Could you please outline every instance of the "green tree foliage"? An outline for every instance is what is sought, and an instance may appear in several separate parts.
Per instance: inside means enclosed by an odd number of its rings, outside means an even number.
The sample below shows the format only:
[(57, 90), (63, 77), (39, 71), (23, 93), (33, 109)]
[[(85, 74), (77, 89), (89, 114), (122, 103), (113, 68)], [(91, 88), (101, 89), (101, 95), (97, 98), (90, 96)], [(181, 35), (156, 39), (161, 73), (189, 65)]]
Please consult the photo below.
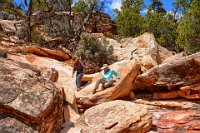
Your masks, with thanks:
[(166, 11), (163, 7), (163, 5), (161, 1), (159, 0), (152, 0), (152, 2), (148, 8), (148, 11), (145, 17), (146, 21), (146, 26), (145, 31), (153, 33), (158, 43), (163, 46), (173, 49), (175, 49), (175, 42), (177, 34), (176, 31), (177, 24), (172, 14), (166, 12)]
[(80, 17), (84, 19), (87, 15), (91, 13), (95, 13), (98, 12), (103, 11), (105, 3), (105, 0), (78, 0), (80, 1), (76, 2), (72, 9), (74, 12), (79, 13), (79, 15), (82, 16)]
[(84, 33), (81, 36), (81, 41), (80, 39), (79, 45), (75, 54), (79, 57), (82, 57), (86, 63), (86, 64), (88, 67), (92, 67), (96, 71), (98, 71), (100, 67), (102, 67), (103, 64), (109, 64), (113, 63), (113, 62), (115, 58), (113, 55), (113, 47), (108, 45), (105, 39), (104, 40), (100, 40), (98, 39), (94, 36), (90, 34)]
[(125, 36), (136, 36), (140, 34), (143, 30), (144, 24), (144, 19), (140, 14), (140, 10), (141, 12), (144, 7), (144, 1), (142, 0), (122, 0), (122, 5), (121, 10), (117, 10), (117, 8), (115, 11), (117, 15), (116, 19), (115, 20), (118, 30), (118, 33)]
[(14, 1), (15, 0), (0, 0), (0, 18), (3, 19), (13, 20), (14, 19), (19, 19), (23, 17), (24, 15), (23, 10), (22, 12), (21, 6), (16, 4)]
[(173, 12), (174, 10), (175, 14), (178, 13), (185, 13), (189, 8), (190, 4), (192, 0), (177, 0), (171, 4), (174, 6)]
[(148, 8), (149, 13), (150, 12), (154, 11), (152, 12), (156, 12), (160, 14), (166, 14), (166, 11), (163, 7), (163, 3), (159, 0), (151, 0), (151, 3)]
[(177, 41), (178, 45), (186, 51), (193, 52), (199, 51), (200, 49), (200, 11), (200, 1), (198, 0), (193, 0), (188, 11), (187, 12), (183, 17), (178, 26), (177, 32), (178, 30), (178, 36)]

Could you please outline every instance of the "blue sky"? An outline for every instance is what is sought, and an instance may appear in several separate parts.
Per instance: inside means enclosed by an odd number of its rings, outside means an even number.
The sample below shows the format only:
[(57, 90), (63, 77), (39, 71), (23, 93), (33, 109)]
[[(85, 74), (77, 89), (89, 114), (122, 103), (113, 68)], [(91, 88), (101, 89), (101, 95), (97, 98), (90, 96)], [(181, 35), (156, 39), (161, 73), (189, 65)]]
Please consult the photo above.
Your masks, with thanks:
[[(114, 11), (113, 13), (113, 9), (120, 9), (121, 4), (121, 0), (106, 0), (106, 7), (104, 11), (104, 12), (108, 13), (111, 17), (112, 18), (116, 17), (115, 16)], [(174, 0), (160, 0), (163, 2), (164, 8), (168, 11), (172, 10), (173, 6), (172, 7), (172, 2), (176, 1)], [(148, 6), (150, 4), (150, 0), (143, 0), (145, 1), (145, 5)], [(16, 3), (19, 3), (24, 0), (14, 0)], [(147, 10), (148, 9), (144, 9), (142, 12), (143, 15)], [(79, 0), (74, 0), (74, 2), (75, 2)]]
[[(120, 9), (121, 5), (121, 1), (123, 0), (105, 0), (107, 1), (106, 3), (106, 7), (105, 12), (106, 12), (113, 18), (114, 18), (115, 14), (114, 15), (113, 9)], [(161, 0), (163, 3), (164, 8), (168, 11), (172, 10), (173, 6), (172, 5), (173, 2), (177, 0)], [(148, 6), (151, 2), (150, 0), (144, 0), (146, 6)], [(142, 12), (142, 14), (145, 14), (147, 10), (148, 9), (144, 9)]]

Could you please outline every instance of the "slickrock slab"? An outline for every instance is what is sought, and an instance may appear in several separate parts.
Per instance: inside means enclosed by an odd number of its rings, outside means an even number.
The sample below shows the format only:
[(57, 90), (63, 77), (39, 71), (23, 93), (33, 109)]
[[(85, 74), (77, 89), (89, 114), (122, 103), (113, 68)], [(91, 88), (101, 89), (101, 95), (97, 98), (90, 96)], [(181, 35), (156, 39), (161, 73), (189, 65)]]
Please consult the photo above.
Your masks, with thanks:
[(150, 129), (152, 122), (152, 118), (145, 106), (126, 101), (118, 100), (115, 101), (107, 102), (93, 107), (87, 110), (86, 111), (81, 117), (81, 118), (76, 121), (72, 127), (72, 129), (74, 125), (77, 128), (81, 129), (81, 132), (86, 133), (121, 133), (128, 132), (141, 133), (145, 133)]
[(199, 112), (192, 110), (189, 110), (185, 111), (177, 111), (169, 112), (162, 114), (158, 121), (157, 125), (159, 133), (184, 133), (182, 132), (195, 133), (200, 132), (200, 112)]
[(96, 78), (95, 76), (93, 82), (78, 92), (76, 95), (78, 102), (79, 105), (81, 105), (81, 108), (86, 108), (105, 102), (115, 100), (115, 99), (125, 97), (129, 95), (131, 88), (132, 90), (133, 85), (132, 83), (135, 78), (138, 74), (140, 69), (140, 66), (134, 61), (130, 61), (127, 60), (123, 61), (115, 63), (109, 67), (111, 68), (119, 73), (120, 80), (114, 83), (114, 85), (104, 90), (98, 91), (94, 94), (92, 92), (96, 83), (96, 79), (100, 78), (102, 74), (103, 73), (99, 73)]
[[(192, 121), (195, 119), (192, 117), (196, 116), (197, 112), (200, 108), (200, 101), (198, 100), (193, 100), (188, 101), (184, 99), (162, 100), (149, 100), (138, 99), (133, 101), (133, 102), (139, 104), (145, 104), (148, 110), (152, 115), (152, 126), (149, 133), (175, 133), (190, 132), (184, 128), (188, 128), (186, 122), (182, 123), (182, 117), (183, 119), (186, 115), (189, 124), (190, 120)], [(200, 132), (198, 130), (191, 130), (192, 133)], [(195, 112), (195, 116), (190, 114), (194, 112)], [(171, 125), (173, 127), (169, 128), (171, 127), (167, 127)], [(180, 130), (179, 132), (177, 128), (181, 129)], [(182, 127), (182, 128), (177, 127), (180, 126)], [(197, 115), (197, 119), (199, 119), (198, 117)], [(187, 113), (188, 111), (188, 115)], [(177, 125), (178, 122), (178, 126)]]
[[(16, 62), (0, 58), (0, 122), (0, 132), (4, 132), (8, 130), (12, 133), (25, 132), (30, 132), (34, 131), (42, 133), (51, 132), (51, 133), (58, 132), (63, 122), (63, 114), (62, 103), (63, 99), (62, 98), (61, 93), (57, 87), (51, 81), (46, 79), (45, 77), (41, 76), (41, 71), (34, 67), (24, 63)], [(17, 125), (13, 129), (10, 127), (14, 126), (12, 124)]]

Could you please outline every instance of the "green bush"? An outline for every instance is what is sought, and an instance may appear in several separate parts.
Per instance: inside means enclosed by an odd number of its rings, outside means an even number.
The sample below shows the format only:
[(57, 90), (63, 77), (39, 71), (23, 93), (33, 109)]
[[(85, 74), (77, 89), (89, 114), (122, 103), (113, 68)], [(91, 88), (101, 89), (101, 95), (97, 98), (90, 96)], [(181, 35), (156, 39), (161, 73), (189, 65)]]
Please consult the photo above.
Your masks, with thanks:
[(16, 36), (20, 39), (24, 39), (26, 37), (27, 33), (27, 27), (25, 23), (16, 33)]
[[(31, 35), (32, 42), (40, 45), (41, 43), (42, 45), (43, 39), (43, 38), (40, 33), (35, 29), (37, 28), (32, 28)], [(27, 27), (25, 23), (24, 26), (20, 29), (18, 30), (16, 34), (19, 39), (25, 39), (27, 35)]]
[(31, 34), (32, 42), (38, 44), (38, 45), (42, 44), (43, 40), (43, 38), (39, 32), (34, 28), (33, 27)]
[(105, 39), (100, 40), (96, 38), (92, 35), (87, 33), (83, 33), (81, 36), (81, 39), (78, 45), (78, 47), (75, 53), (76, 56), (81, 57), (82, 57), (85, 62), (86, 62), (86, 67), (87, 65), (90, 69), (91, 67), (93, 68), (95, 72), (99, 71), (99, 68), (102, 67), (103, 64), (112, 64), (115, 59), (115, 57), (113, 55), (113, 46), (109, 46)]

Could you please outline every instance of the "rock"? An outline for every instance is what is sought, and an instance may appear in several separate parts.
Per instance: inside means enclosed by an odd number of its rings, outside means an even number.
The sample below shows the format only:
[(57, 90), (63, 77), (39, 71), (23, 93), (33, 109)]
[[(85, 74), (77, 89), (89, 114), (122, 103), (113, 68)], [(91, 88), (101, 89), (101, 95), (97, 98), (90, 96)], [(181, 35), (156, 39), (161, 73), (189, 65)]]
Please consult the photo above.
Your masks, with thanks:
[(115, 22), (111, 20), (110, 16), (108, 14), (101, 12), (93, 14), (92, 14), (91, 18), (89, 22), (86, 26), (86, 31), (90, 33), (95, 33), (93, 32), (99, 33), (114, 34), (112, 35), (117, 34), (117, 28)]
[[(128, 96), (130, 91), (133, 86), (132, 82), (138, 74), (140, 69), (139, 65), (134, 62), (136, 61), (131, 61), (126, 60), (118, 62), (110, 66), (111, 69), (118, 71), (120, 79), (120, 80), (114, 83), (114, 86), (109, 87), (102, 91), (97, 92), (94, 94), (92, 94), (95, 84), (97, 79), (101, 77), (101, 73), (100, 73), (95, 77), (93, 79), (92, 83), (87, 86), (78, 92), (76, 95), (78, 102), (82, 107), (83, 108), (87, 108), (95, 105), (98, 104), (109, 101), (114, 100), (119, 98)], [(100, 89), (100, 86), (99, 87)]]
[(173, 109), (173, 108), (178, 110), (178, 109), (182, 110), (186, 110), (190, 109), (197, 110), (200, 108), (200, 106), (198, 102), (196, 103), (193, 101), (185, 101), (183, 98), (182, 100), (180, 99), (176, 100), (178, 99), (174, 100), (149, 100), (137, 99), (133, 101), (134, 103), (147, 105), (158, 106), (156, 107), (166, 108)]
[(159, 45), (158, 46), (158, 53), (157, 60), (158, 64), (160, 64), (166, 60), (168, 58), (172, 57), (174, 53), (176, 56), (176, 53), (172, 52), (165, 48)]
[[(114, 53), (118, 58), (118, 60), (135, 60), (139, 65), (140, 63), (141, 67), (142, 72), (143, 72), (152, 68), (160, 63), (166, 58), (172, 55), (172, 53), (166, 49), (158, 45), (153, 35), (149, 33), (144, 33), (144, 34), (138, 37), (134, 38), (127, 38), (123, 39), (118, 43), (122, 44), (120, 45), (116, 42), (109, 40), (109, 42), (113, 42), (114, 52)], [(111, 45), (113, 44), (111, 43), (110, 43)]]
[(199, 132), (200, 128), (200, 122), (199, 117), (200, 119), (200, 115), (199, 111), (189, 110), (185, 111), (177, 111), (169, 112), (162, 114), (158, 121), (157, 125), (158, 129), (158, 132), (161, 133), (178, 132), (176, 133), (181, 132)]
[(179, 60), (179, 59), (184, 57), (185, 56), (183, 52), (179, 53), (178, 53), (172, 56), (170, 56), (163, 61), (163, 63), (171, 62), (172, 61)]
[(92, 81), (94, 77), (95, 77), (100, 73), (96, 73), (92, 74), (84, 74), (81, 80), (82, 81)]
[(171, 98), (169, 97), (175, 98), (180, 96), (183, 97), (187, 98), (188, 97), (186, 96), (199, 94), (199, 91), (195, 90), (190, 91), (190, 89), (184, 90), (185, 89), (180, 90), (180, 88), (185, 86), (189, 86), (200, 83), (200, 52), (197, 53), (189, 56), (183, 57), (178, 60), (171, 61), (169, 62), (163, 63), (153, 68), (138, 76), (135, 81), (133, 90), (142, 90), (146, 89), (151, 91), (151, 92), (166, 90), (170, 90), (170, 92), (169, 92), (164, 91), (167, 93), (162, 92), (163, 95), (161, 96), (161, 93), (156, 96), (164, 98)]
[(72, 58), (67, 54), (66, 55), (63, 51), (57, 50), (52, 50), (44, 48), (32, 46), (27, 46), (25, 47), (21, 47), (20, 49), (24, 52), (30, 53), (40, 56), (42, 56), (54, 59), (61, 60), (68, 60)]
[(133, 103), (128, 101), (117, 100), (115, 101), (107, 102), (93, 107), (85, 111), (85, 112), (74, 124), (77, 128), (81, 129), (81, 132), (88, 133), (102, 132), (103, 133), (121, 133), (128, 132), (143, 133), (147, 132), (150, 128), (152, 123), (152, 118), (145, 106)]
[[(139, 104), (145, 104), (148, 110), (152, 115), (152, 126), (149, 133), (153, 132), (157, 133), (164, 132), (169, 133), (167, 132), (174, 133), (178, 132), (178, 130), (174, 130), (174, 129), (170, 132), (170, 129), (165, 128), (167, 127), (169, 125), (173, 125), (177, 123), (177, 122), (181, 124), (182, 120), (177, 120), (175, 117), (177, 117), (181, 118), (183, 115), (184, 117), (183, 112), (191, 112), (195, 111), (195, 112), (199, 111), (200, 106), (199, 103), (200, 103), (199, 100), (194, 101), (188, 101), (184, 99), (163, 100), (152, 100), (144, 99), (146, 100), (141, 99), (137, 99), (132, 102)], [(194, 119), (192, 115), (188, 119), (189, 121)], [(173, 113), (175, 114), (175, 116), (167, 114)], [(181, 132), (188, 132), (183, 129)], [(174, 121), (173, 122), (174, 117), (176, 120)], [(162, 125), (164, 128), (160, 128)], [(165, 117), (163, 121), (163, 116)], [(169, 119), (171, 121), (168, 123)], [(180, 116), (179, 114), (178, 112), (180, 112)], [(185, 123), (184, 125), (187, 127)], [(161, 129), (163, 130), (161, 131), (160, 129)], [(162, 121), (161, 123), (159, 122)], [(173, 112), (177, 112), (175, 113)], [(175, 126), (174, 128), (176, 128)], [(196, 132), (198, 132), (197, 130)]]
[(57, 87), (50, 81), (45, 79), (45, 77), (41, 76), (41, 71), (34, 67), (24, 63), (12, 61), (2, 58), (0, 58), (0, 124), (0, 132), (37, 132), (44, 133), (48, 132), (55, 133), (59, 131), (63, 122), (62, 98), (61, 93)]
[(72, 67), (64, 65), (64, 63), (62, 63), (56, 60), (50, 59), (44, 57), (40, 57), (35, 55), (29, 54), (31, 55), (19, 55), (21, 54), (16, 55), (8, 54), (8, 59), (29, 64), (32, 66), (36, 67), (41, 70), (45, 70), (47, 71), (40, 73), (47, 76), (45, 77), (51, 80), (56, 81), (55, 83), (59, 88), (63, 88), (63, 99), (65, 99), (66, 103), (65, 105), (64, 103), (64, 112), (65, 122), (67, 122), (69, 120), (73, 120), (78, 118), (79, 116), (77, 107), (75, 103), (75, 92), (76, 88), (75, 83), (75, 78), (72, 78)]
[(0, 24), (3, 30), (6, 34), (10, 34), (15, 35), (15, 32), (20, 29), (22, 25), (21, 24), (25, 21), (21, 20), (19, 21), (5, 20), (0, 20)]

